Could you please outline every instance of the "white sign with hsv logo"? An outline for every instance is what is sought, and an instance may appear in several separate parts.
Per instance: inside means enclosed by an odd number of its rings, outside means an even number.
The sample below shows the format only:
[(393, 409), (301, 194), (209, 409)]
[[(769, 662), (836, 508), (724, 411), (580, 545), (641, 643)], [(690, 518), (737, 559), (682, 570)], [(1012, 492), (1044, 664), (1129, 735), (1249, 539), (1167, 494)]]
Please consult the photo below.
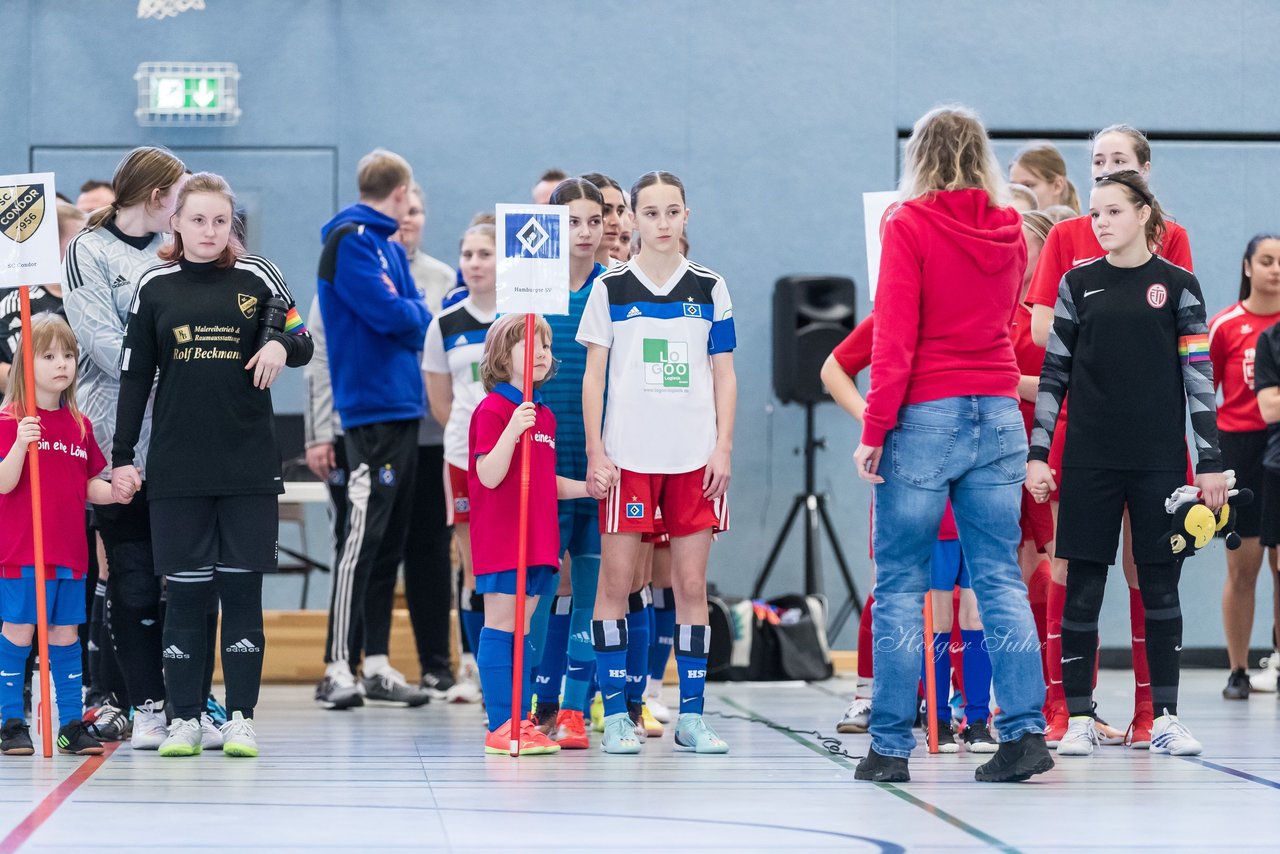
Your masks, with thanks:
[(496, 268), (496, 300), (498, 313), (567, 314), (569, 309), (569, 244), (568, 206), (498, 204), (496, 208), (496, 246), (498, 253)]

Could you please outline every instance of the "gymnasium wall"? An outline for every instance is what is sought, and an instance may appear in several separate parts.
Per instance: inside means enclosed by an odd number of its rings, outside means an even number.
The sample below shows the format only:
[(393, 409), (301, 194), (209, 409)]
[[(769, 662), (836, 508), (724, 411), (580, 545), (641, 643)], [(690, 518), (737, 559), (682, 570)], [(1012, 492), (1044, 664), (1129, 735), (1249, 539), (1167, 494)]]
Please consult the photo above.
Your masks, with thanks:
[[(642, 171), (660, 167), (680, 174), (689, 189), (691, 256), (725, 275), (736, 301), (740, 393), (733, 488), (733, 531), (715, 546), (710, 577), (724, 592), (745, 594), (800, 483), (801, 410), (775, 405), (770, 388), (770, 289), (783, 273), (827, 272), (851, 275), (860, 283), (859, 315), (868, 311), (860, 193), (894, 185), (901, 135), (922, 112), (941, 101), (960, 100), (979, 109), (1007, 157), (1022, 137), (1063, 139), (1078, 186), (1088, 175), (1083, 136), (1102, 125), (1124, 120), (1153, 132), (1156, 191), (1190, 232), (1197, 270), (1214, 311), (1234, 298), (1239, 255), (1250, 233), (1280, 227), (1280, 148), (1265, 84), (1280, 77), (1280, 57), (1259, 37), (1280, 25), (1280, 6), (1260, 0), (1036, 3), (812, 0), (786, 4), (763, 0), (539, 2), (371, 0), (206, 0), (208, 9), (161, 21), (136, 21), (133, 0), (0, 0), (0, 173), (57, 167), (64, 190), (109, 173), (120, 152), (140, 143), (162, 143), (182, 152), (196, 170), (214, 162), (253, 200), (260, 251), (280, 262), (301, 304), (312, 298), (319, 225), (353, 197), (355, 161), (378, 144), (410, 158), (430, 200), (425, 249), (447, 261), (456, 258), (457, 237), (473, 213), (501, 201), (524, 201), (540, 170), (605, 171), (626, 185)], [(143, 129), (134, 120), (137, 63), (156, 60), (231, 61), (239, 64), (242, 120), (231, 128)], [(867, 529), (869, 490), (853, 477), (850, 461), (858, 429), (831, 405), (824, 405), (818, 428), (830, 440), (818, 470), (863, 594), (868, 590)], [(1218, 596), (1224, 569), (1220, 550), (1191, 561), (1183, 584), (1187, 646), (1222, 646)], [(1128, 630), (1123, 598), (1113, 594), (1104, 615), (1103, 644), (1123, 646)], [(768, 592), (792, 591), (800, 583), (798, 535), (790, 543)], [(301, 378), (292, 376), (277, 396), (281, 411), (301, 408)], [(1267, 646), (1267, 620), (1258, 619), (1254, 646)], [(828, 589), (838, 602), (838, 582), (828, 560)]]

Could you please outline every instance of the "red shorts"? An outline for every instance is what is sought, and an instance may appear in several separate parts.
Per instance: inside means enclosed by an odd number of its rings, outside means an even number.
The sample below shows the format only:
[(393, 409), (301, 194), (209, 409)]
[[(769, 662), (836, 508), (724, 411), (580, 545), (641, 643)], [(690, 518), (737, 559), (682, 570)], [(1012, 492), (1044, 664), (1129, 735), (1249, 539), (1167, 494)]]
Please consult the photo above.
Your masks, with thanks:
[(467, 471), (446, 462), (444, 474), (444, 484), (446, 503), (447, 524), (451, 525), (459, 523), (469, 524), (469, 502), (468, 475)]
[(1042, 504), (1035, 501), (1025, 489), (1022, 492), (1022, 506), (1021, 517), (1022, 539), (1033, 541), (1038, 551), (1044, 551), (1046, 545), (1054, 539), (1053, 519), (1050, 505), (1047, 501)]
[(610, 490), (605, 500), (600, 503), (600, 528), (602, 533), (653, 533), (658, 529), (655, 517), (659, 510), (666, 533), (673, 537), (687, 536), (708, 529), (718, 532), (730, 530), (727, 495), (714, 500), (703, 497), (704, 467), (690, 472), (675, 474), (643, 474), (622, 469), (619, 484)]
[(642, 542), (648, 544), (652, 544), (655, 549), (670, 548), (670, 536), (667, 532), (663, 519), (661, 508), (656, 508), (654, 516), (653, 531), (642, 535)]

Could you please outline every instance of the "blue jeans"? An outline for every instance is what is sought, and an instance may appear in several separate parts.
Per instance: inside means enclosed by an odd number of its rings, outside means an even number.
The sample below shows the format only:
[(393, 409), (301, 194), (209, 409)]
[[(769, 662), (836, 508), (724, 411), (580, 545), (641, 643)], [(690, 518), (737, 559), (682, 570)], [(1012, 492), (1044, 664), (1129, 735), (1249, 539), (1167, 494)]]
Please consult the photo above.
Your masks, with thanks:
[(897, 426), (887, 435), (878, 472), (886, 481), (875, 488), (874, 550), (877, 568), (874, 643), (875, 678), (870, 726), (873, 748), (881, 755), (906, 758), (917, 743), (912, 733), (923, 644), (923, 602), (929, 584), (932, 553), (946, 501), (950, 497), (982, 622), (994, 673), (995, 692), (1001, 711), (995, 721), (1002, 741), (1014, 741), (1026, 733), (1043, 733), (1045, 725), (1042, 710), (1045, 692), (1037, 634), (1016, 555), (1021, 535), (1019, 520), (1027, 450), (1025, 429), (1016, 401), (1002, 397), (973, 396), (942, 399), (901, 407)]

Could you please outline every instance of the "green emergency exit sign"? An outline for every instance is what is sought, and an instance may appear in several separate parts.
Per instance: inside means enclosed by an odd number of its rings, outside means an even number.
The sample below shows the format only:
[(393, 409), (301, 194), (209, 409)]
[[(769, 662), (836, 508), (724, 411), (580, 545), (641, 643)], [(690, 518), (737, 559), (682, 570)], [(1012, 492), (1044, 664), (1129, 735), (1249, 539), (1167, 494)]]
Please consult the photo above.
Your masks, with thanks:
[(154, 80), (151, 93), (152, 97), (151, 106), (157, 110), (217, 110), (219, 106), (219, 79), (210, 77), (159, 77)]
[(147, 126), (166, 125), (229, 125), (237, 122), (241, 112), (238, 103), (238, 83), (240, 75), (234, 63), (167, 63), (141, 63), (135, 76), (139, 89), (138, 107), (135, 112), (140, 124)]

